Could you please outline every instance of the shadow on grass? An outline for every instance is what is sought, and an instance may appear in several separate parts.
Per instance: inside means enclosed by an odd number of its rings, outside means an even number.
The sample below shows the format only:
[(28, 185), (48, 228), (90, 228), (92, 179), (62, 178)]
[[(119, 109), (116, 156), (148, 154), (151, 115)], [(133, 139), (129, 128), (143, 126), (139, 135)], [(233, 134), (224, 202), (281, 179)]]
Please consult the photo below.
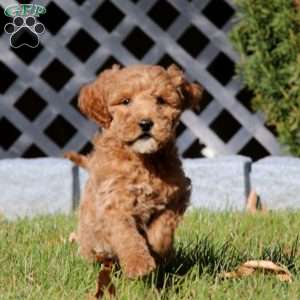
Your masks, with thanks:
[(208, 236), (204, 237), (198, 237), (192, 244), (178, 244), (175, 252), (168, 261), (162, 263), (153, 275), (145, 278), (145, 282), (148, 284), (155, 285), (158, 289), (179, 283), (192, 269), (196, 274), (200, 275), (204, 273), (213, 277), (213, 278), (223, 271), (233, 270), (236, 267), (247, 260), (255, 259), (270, 260), (275, 263), (285, 265), (290, 271), (295, 272), (295, 264), (298, 248), (298, 236), (295, 240), (292, 245), (291, 249), (284, 249), (283, 245), (277, 244), (278, 245), (263, 248), (260, 257), (253, 257), (247, 252), (249, 251), (243, 252), (235, 248), (230, 241), (220, 244), (215, 243)]

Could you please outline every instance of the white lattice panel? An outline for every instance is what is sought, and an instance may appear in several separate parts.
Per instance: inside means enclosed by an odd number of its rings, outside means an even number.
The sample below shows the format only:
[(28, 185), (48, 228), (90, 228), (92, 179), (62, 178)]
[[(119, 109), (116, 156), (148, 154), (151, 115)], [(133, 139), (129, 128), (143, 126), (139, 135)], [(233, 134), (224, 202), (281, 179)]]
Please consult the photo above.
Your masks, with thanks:
[[(206, 95), (200, 111), (189, 111), (184, 113), (178, 131), (177, 143), (181, 154), (187, 157), (207, 155), (242, 153), (256, 158), (269, 154), (280, 154), (280, 148), (274, 136), (264, 124), (261, 116), (252, 112), (248, 103), (251, 95), (234, 76), (234, 63), (239, 59), (231, 47), (227, 35), (231, 27), (234, 14), (234, 6), (230, 0), (196, 0), (192, 1), (180, 0), (141, 0), (137, 1), (123, 0), (100, 1), (96, 0), (49, 0), (37, 2), (47, 6), (47, 14), (39, 18), (48, 31), (42, 36), (40, 46), (34, 49), (23, 47), (16, 49), (10, 47), (8, 34), (2, 32), (0, 39), (0, 72), (1, 76), (0, 91), (0, 157), (28, 157), (48, 155), (59, 156), (63, 152), (71, 149), (81, 151), (86, 148), (91, 137), (97, 129), (95, 125), (88, 121), (78, 112), (75, 104), (78, 91), (83, 84), (94, 79), (99, 72), (114, 63), (125, 65), (136, 63), (159, 64), (166, 66), (174, 62), (183, 68), (190, 79), (200, 83), (206, 88)], [(1, 30), (9, 19), (2, 14), (1, 19)], [(1, 1), (2, 9), (13, 1)]]

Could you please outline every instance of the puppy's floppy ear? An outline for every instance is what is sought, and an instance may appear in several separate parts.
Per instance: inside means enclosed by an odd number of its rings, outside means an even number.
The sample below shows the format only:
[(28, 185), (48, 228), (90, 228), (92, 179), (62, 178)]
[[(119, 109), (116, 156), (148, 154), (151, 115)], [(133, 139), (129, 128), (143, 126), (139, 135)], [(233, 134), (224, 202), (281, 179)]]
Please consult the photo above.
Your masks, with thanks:
[(168, 67), (167, 71), (173, 83), (177, 88), (178, 92), (182, 98), (183, 102), (182, 105), (183, 109), (191, 108), (195, 108), (198, 106), (203, 94), (203, 89), (199, 84), (193, 83), (189, 83), (186, 79), (183, 72), (175, 65), (173, 64), (169, 67)]
[(88, 117), (93, 120), (98, 124), (105, 128), (108, 128), (112, 119), (111, 115), (109, 113), (105, 97), (104, 88), (106, 81), (114, 72), (118, 71), (120, 67), (117, 65), (113, 65), (111, 70), (107, 70), (100, 74), (96, 80), (92, 83), (85, 86), (81, 89), (78, 102), (79, 107), (83, 114), (84, 114)]
[(190, 83), (186, 82), (181, 87), (182, 93), (184, 96), (184, 103), (183, 108), (185, 109), (192, 108), (198, 108), (198, 107), (203, 95), (203, 87), (198, 84), (194, 83)]
[(94, 121), (99, 125), (105, 128), (108, 128), (111, 121), (111, 117), (108, 110), (106, 103), (103, 96), (103, 92), (98, 89), (94, 82), (81, 88), (78, 103), (81, 112)]

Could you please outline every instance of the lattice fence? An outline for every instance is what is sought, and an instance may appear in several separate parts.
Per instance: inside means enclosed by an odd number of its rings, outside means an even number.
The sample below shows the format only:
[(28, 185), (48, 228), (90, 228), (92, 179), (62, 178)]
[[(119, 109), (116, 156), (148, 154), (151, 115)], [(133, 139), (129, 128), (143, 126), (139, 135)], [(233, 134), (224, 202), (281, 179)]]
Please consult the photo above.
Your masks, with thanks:
[[(34, 49), (23, 47), (16, 49), (10, 48), (8, 35), (3, 32), (3, 27), (9, 20), (1, 10), (0, 26), (1, 30), (0, 47), (0, 157), (32, 157), (49, 155), (58, 156), (70, 149), (84, 152), (90, 146), (89, 141), (97, 128), (77, 111), (76, 104), (77, 93), (81, 85), (94, 79), (99, 72), (114, 63), (125, 65), (139, 62), (166, 66), (175, 62), (185, 70), (191, 80), (199, 81), (206, 88), (206, 95), (200, 111), (189, 111), (183, 114), (181, 123), (178, 129), (177, 143), (181, 154), (185, 157), (194, 157), (206, 155), (240, 153), (256, 159), (269, 154), (280, 154), (280, 149), (272, 133), (265, 126), (261, 116), (252, 112), (249, 103), (251, 95), (234, 76), (234, 62), (239, 59), (231, 47), (226, 35), (231, 28), (235, 11), (231, 0), (196, 0), (192, 1), (180, 0), (112, 0), (108, 1), (90, 0), (43, 0), (37, 2), (47, 6), (47, 14), (38, 18), (48, 30), (42, 37), (40, 46)], [(13, 2), (1, 0), (2, 9)]]

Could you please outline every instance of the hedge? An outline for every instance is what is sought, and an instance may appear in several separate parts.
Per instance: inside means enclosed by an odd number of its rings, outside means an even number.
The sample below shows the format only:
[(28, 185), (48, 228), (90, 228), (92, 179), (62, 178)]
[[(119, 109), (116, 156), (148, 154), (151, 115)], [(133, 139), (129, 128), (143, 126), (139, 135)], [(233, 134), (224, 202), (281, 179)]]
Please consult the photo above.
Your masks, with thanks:
[(257, 111), (262, 111), (266, 119), (267, 124), (274, 128), (280, 142), (286, 151), (296, 156), (300, 156), (300, 5), (298, 9), (299, 1), (285, 0), (274, 0), (270, 1), (262, 0), (236, 0), (238, 21), (232, 31), (231, 36), (235, 49), (241, 54), (241, 60), (237, 67), (237, 71), (246, 85), (254, 94), (252, 101), (253, 108)]

